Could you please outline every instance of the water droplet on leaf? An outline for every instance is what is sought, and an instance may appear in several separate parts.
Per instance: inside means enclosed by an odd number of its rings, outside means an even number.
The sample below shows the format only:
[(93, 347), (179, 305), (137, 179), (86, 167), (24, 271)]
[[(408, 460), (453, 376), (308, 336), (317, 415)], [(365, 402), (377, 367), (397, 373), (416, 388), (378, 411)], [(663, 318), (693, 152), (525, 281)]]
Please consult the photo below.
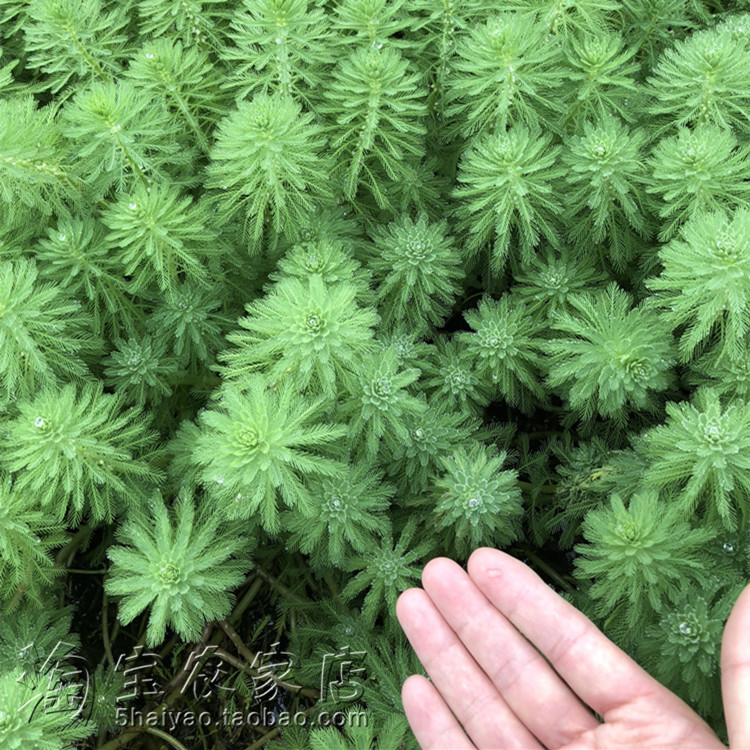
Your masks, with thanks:
[(679, 623), (679, 630), (683, 635), (687, 635), (691, 636), (695, 635), (695, 628), (686, 622)]

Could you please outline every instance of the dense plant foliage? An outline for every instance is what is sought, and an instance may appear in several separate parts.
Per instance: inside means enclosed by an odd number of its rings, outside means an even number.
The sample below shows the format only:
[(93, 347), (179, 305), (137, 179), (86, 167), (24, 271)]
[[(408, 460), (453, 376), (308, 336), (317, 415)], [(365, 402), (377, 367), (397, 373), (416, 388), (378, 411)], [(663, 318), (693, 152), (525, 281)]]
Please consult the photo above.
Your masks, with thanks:
[[(464, 0), (83, 0), (0, 0), (0, 748), (242, 747), (281, 750), (414, 750), (398, 693), (404, 678), (421, 668), (397, 627), (394, 602), (435, 554), (463, 562), (478, 545), (503, 548), (530, 564), (724, 736), (718, 669), (722, 624), (750, 572), (750, 8), (738, 0)], [(252, 707), (304, 716), (296, 727), (217, 720)], [(321, 709), (339, 713), (344, 725), (316, 724)], [(217, 719), (208, 725), (185, 719), (192, 712)], [(150, 711), (163, 718), (149, 726), (137, 717)]]

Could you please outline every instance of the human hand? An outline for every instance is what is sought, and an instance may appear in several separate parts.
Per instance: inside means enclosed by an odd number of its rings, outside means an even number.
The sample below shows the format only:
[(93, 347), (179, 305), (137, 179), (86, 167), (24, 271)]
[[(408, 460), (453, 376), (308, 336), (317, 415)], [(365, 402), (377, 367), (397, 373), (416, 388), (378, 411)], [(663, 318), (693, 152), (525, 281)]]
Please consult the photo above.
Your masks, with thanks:
[[(507, 554), (486, 547), (473, 552), (466, 571), (447, 558), (435, 558), (425, 566), (422, 577), (423, 589), (413, 588), (402, 593), (397, 604), (397, 617), (431, 680), (413, 674), (405, 682), (401, 693), (407, 717), (422, 750), (533, 750), (632, 750), (718, 750), (724, 747), (709, 726), (680, 699), (664, 687), (601, 633), (591, 621), (547, 586), (530, 568)], [(732, 750), (750, 750), (750, 585), (740, 595), (724, 630), (721, 661), (725, 716)]]

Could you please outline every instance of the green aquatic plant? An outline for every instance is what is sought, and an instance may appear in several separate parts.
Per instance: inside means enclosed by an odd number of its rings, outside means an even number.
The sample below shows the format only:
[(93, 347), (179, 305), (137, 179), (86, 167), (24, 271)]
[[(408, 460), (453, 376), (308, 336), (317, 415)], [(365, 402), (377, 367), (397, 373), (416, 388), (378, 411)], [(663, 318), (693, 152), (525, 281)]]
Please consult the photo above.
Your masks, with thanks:
[[(479, 545), (498, 547), (529, 564), (622, 648), (698, 713), (727, 745), (718, 687), (719, 636), (731, 605), (749, 578), (750, 418), (750, 2), (746, 0), (131, 0), (0, 0), (0, 748), (260, 747), (282, 750), (419, 750), (403, 716), (401, 688), (408, 675), (423, 671), (395, 617), (395, 602), (432, 556), (447, 555), (463, 565)], [(72, 712), (44, 712), (35, 695), (56, 688)], [(275, 725), (250, 725), (255, 709)]]
[(108, 594), (120, 597), (119, 620), (126, 625), (148, 607), (150, 612), (146, 640), (149, 647), (162, 643), (168, 625), (185, 639), (197, 638), (206, 621), (223, 617), (231, 610), (232, 598), (230, 591), (241, 582), (250, 565), (247, 555), (250, 544), (246, 538), (221, 525), (217, 517), (204, 512), (197, 514), (192, 500), (184, 496), (179, 499), (171, 513), (157, 495), (148, 511), (151, 521), (137, 515), (125, 521), (118, 534), (120, 544), (110, 547), (108, 554), (112, 567), (105, 588)]

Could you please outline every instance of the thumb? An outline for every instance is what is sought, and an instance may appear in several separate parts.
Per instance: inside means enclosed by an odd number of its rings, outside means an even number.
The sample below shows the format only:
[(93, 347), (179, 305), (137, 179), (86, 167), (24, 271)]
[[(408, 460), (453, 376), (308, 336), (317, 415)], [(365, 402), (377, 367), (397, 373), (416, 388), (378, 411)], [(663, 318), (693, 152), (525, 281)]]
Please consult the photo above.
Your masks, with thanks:
[(721, 678), (724, 709), (731, 750), (750, 750), (750, 585), (748, 585), (739, 596), (727, 621), (724, 631), (721, 653)]

